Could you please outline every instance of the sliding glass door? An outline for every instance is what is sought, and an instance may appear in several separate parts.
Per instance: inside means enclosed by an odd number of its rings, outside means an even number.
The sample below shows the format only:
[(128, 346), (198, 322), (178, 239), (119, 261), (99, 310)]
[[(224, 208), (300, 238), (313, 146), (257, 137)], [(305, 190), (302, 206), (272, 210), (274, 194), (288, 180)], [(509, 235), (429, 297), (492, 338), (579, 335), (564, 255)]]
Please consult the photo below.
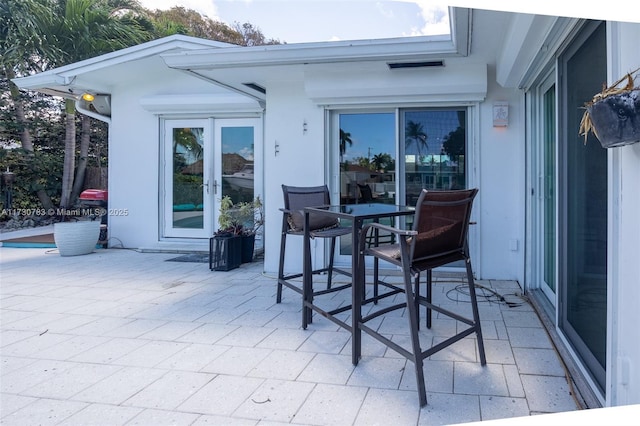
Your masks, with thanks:
[[(423, 108), (359, 111), (337, 111), (332, 114), (332, 140), (330, 150), (334, 180), (332, 199), (339, 199), (342, 204), (381, 203), (415, 205), (421, 189), (464, 189), (467, 184), (466, 166), (467, 158), (467, 108)], [(351, 252), (351, 237), (342, 237), (338, 255), (347, 262)], [(409, 222), (402, 226), (410, 226)]]
[(536, 142), (533, 152), (534, 188), (533, 209), (534, 213), (533, 226), (533, 266), (535, 286), (542, 290), (551, 304), (556, 306), (557, 262), (557, 166), (556, 99), (556, 74), (552, 71), (535, 92), (535, 99), (534, 103), (536, 112), (535, 138)]
[(562, 132), (562, 143), (560, 167), (562, 193), (560, 211), (560, 281), (560, 327), (600, 387), (604, 390), (606, 361), (607, 273), (607, 152), (594, 137), (589, 137), (586, 145), (578, 132), (584, 103), (600, 90), (607, 78), (606, 53), (606, 29), (604, 23), (591, 23), (560, 58), (563, 114), (560, 128)]

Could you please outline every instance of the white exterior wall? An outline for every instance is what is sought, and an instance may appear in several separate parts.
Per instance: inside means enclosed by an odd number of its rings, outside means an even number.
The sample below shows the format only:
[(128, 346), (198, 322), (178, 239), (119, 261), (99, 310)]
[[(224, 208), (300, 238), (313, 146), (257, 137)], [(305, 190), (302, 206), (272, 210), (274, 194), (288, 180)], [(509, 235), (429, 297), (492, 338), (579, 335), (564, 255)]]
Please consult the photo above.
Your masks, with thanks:
[[(300, 80), (283, 82), (270, 85), (267, 94), (267, 107), (265, 115), (265, 160), (265, 247), (264, 270), (271, 272), (277, 272), (279, 262), (280, 236), (282, 218), (283, 196), (281, 185), (302, 186), (324, 185), (325, 181), (325, 129), (323, 109), (315, 105), (306, 97), (303, 82)], [(288, 237), (285, 271), (301, 271), (302, 259), (302, 238)], [(323, 248), (320, 241), (314, 241), (312, 246), (313, 262), (321, 262), (323, 258)], [(307, 123), (307, 132), (303, 133), (303, 122)], [(276, 154), (276, 143), (279, 147)]]
[(109, 142), (109, 209), (125, 209), (129, 213), (125, 216), (109, 216), (109, 230), (110, 246), (134, 247), (138, 248), (152, 244), (158, 238), (158, 181), (159, 165), (158, 160), (159, 136), (157, 118), (143, 110), (138, 99), (144, 91), (133, 86), (123, 90), (116, 91), (112, 97), (113, 122), (118, 124), (110, 127)]
[[(640, 143), (618, 148), (609, 149), (609, 166), (610, 170), (609, 189), (609, 237), (610, 245), (608, 251), (608, 321), (607, 390), (606, 405), (613, 406), (640, 403), (640, 343), (638, 327), (640, 323), (640, 263), (638, 259), (638, 248), (640, 244), (640, 193), (638, 186), (640, 182)], [(636, 24), (623, 24), (616, 23), (608, 25), (608, 40), (610, 53), (609, 82), (616, 81), (626, 73), (640, 68), (640, 47), (637, 42), (640, 38), (640, 26)]]
[[(185, 250), (208, 250), (208, 240), (192, 241), (181, 241), (177, 239), (160, 242), (162, 198), (160, 183), (162, 171), (160, 167), (161, 143), (160, 115), (186, 118), (193, 117), (194, 112), (179, 111), (189, 107), (188, 103), (175, 105), (162, 99), (159, 105), (151, 107), (154, 111), (147, 110), (153, 103), (153, 97), (191, 95), (221, 94), (222, 90), (217, 86), (174, 70), (159, 66), (153, 74), (153, 79), (144, 74), (124, 81), (112, 93), (112, 125), (109, 133), (109, 208), (115, 210), (126, 210), (127, 216), (109, 216), (110, 246), (156, 250), (180, 248), (181, 243)], [(198, 116), (214, 116), (215, 112), (208, 111), (205, 106)], [(247, 108), (255, 108), (251, 102), (247, 102)], [(144, 97), (146, 108), (140, 104)], [(219, 109), (213, 105), (209, 108)]]
[[(523, 281), (524, 265), (524, 167), (524, 132), (522, 98), (519, 90), (502, 88), (495, 83), (495, 77), (493, 73), (488, 76), (489, 93), (486, 101), (480, 103), (478, 108), (471, 108), (478, 115), (471, 114), (473, 122), (469, 131), (472, 138), (468, 148), (471, 154), (470, 181), (481, 189), (474, 208), (474, 217), (479, 224), (471, 230), (471, 247), (476, 275), (480, 278), (502, 279)], [(281, 184), (301, 186), (323, 185), (326, 181), (325, 110), (307, 98), (309, 89), (313, 87), (314, 93), (324, 93), (320, 87), (326, 76), (319, 77), (322, 82), (313, 80), (304, 82), (300, 80), (268, 85), (265, 120), (265, 209), (266, 217), (264, 270), (272, 274), (278, 270), (282, 198)], [(286, 271), (298, 271), (302, 264), (302, 247), (300, 238), (289, 237), (285, 267)], [(494, 101), (508, 101), (510, 106), (509, 124), (508, 128), (493, 128), (492, 109)], [(381, 73), (377, 84), (369, 83), (374, 87), (381, 87), (390, 104), (394, 97), (389, 95), (395, 85), (402, 88), (406, 81), (402, 74), (393, 78)], [(321, 262), (323, 258), (322, 241), (313, 241), (314, 262)], [(457, 69), (452, 66), (448, 68), (450, 80), (460, 80)], [(355, 77), (347, 74), (342, 76), (341, 84)], [(453, 94), (458, 102), (466, 98), (460, 94)], [(352, 106), (357, 106), (353, 97), (346, 101)], [(374, 88), (367, 93), (374, 98), (377, 92)], [(437, 93), (437, 101), (443, 102), (442, 93)], [(307, 132), (303, 133), (303, 122), (307, 122)], [(470, 70), (459, 68), (463, 75)], [(396, 106), (405, 106), (400, 99)], [(374, 82), (376, 77), (369, 75), (370, 81)], [(477, 96), (477, 91), (473, 91), (471, 97)], [(342, 94), (347, 97), (348, 87)], [(279, 151), (275, 155), (276, 143)]]
[[(525, 148), (524, 101), (522, 92), (516, 89), (504, 89), (495, 82), (495, 70), (489, 69), (489, 85), (486, 101), (480, 104), (479, 143), (479, 158), (475, 160), (479, 166), (479, 202), (474, 208), (479, 207), (478, 226), (480, 231), (479, 242), (479, 250), (474, 259), (474, 268), (482, 279), (493, 279), (516, 280), (522, 285), (524, 281), (525, 204), (526, 200), (525, 176)], [(509, 122), (507, 127), (493, 127), (493, 104), (497, 101), (506, 101), (509, 105)], [(475, 260), (479, 258), (481, 262), (476, 266)]]

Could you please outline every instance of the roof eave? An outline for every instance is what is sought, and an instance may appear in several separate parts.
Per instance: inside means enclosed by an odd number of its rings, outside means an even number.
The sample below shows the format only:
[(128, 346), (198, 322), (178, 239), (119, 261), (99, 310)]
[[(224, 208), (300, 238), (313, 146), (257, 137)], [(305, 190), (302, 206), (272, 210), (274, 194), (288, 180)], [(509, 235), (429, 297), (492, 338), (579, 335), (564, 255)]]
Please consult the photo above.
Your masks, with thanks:
[(414, 60), (419, 57), (434, 57), (467, 56), (469, 52), (470, 20), (471, 16), (470, 9), (462, 8), (449, 8), (451, 35), (441, 36), (405, 37), (389, 39), (358, 40), (354, 41), (308, 43), (300, 43), (288, 45), (272, 45), (249, 47), (235, 47), (217, 50), (188, 51), (176, 53), (168, 53), (161, 55), (168, 67), (186, 70), (217, 69), (239, 67), (311, 64), (387, 60), (391, 61)]
[(193, 50), (191, 49), (231, 48), (235, 45), (180, 35), (174, 35), (105, 54), (29, 76), (16, 78), (12, 80), (20, 89), (45, 91), (46, 90), (58, 92), (57, 96), (63, 96), (64, 90), (60, 90), (59, 86), (70, 86), (76, 76), (93, 71), (159, 54), (176, 49)]
[(459, 55), (458, 50), (451, 39), (437, 39), (422, 37), (403, 38), (380, 40), (356, 41), (345, 43), (328, 42), (324, 43), (304, 43), (293, 45), (273, 45), (248, 48), (232, 48), (213, 51), (209, 50), (174, 53), (167, 53), (160, 56), (170, 68), (196, 70), (200, 69), (263, 66), (309, 64), (385, 60), (395, 60), (414, 59), (418, 56), (426, 56), (435, 55), (442, 56)]

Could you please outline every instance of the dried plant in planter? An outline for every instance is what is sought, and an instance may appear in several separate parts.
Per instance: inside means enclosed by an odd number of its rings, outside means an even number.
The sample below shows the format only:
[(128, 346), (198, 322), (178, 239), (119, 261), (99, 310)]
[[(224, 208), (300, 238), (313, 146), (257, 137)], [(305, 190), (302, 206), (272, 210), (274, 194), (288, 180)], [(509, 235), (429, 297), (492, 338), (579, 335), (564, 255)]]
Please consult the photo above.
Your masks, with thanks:
[[(606, 87), (591, 100), (585, 104), (585, 110), (580, 125), (580, 135), (584, 136), (586, 144), (588, 134), (593, 133), (598, 139), (604, 148), (621, 146), (640, 141), (640, 88), (634, 84), (634, 75), (640, 68), (627, 74), (622, 78), (610, 86)], [(620, 87), (621, 83), (625, 86)]]

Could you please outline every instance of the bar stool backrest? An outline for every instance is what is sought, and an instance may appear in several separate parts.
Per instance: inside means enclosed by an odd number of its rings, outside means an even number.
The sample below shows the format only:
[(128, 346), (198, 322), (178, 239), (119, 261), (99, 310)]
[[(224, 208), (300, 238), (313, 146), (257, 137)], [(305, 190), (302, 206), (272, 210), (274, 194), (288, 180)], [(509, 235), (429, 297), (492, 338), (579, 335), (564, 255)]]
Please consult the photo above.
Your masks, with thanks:
[(467, 246), (466, 242), (473, 201), (478, 191), (476, 188), (465, 190), (439, 191), (429, 191), (423, 189), (417, 202), (413, 226), (413, 230), (419, 233), (410, 240), (410, 255), (411, 263), (418, 263), (427, 262), (431, 259), (451, 256), (456, 257), (460, 256), (466, 257)]

